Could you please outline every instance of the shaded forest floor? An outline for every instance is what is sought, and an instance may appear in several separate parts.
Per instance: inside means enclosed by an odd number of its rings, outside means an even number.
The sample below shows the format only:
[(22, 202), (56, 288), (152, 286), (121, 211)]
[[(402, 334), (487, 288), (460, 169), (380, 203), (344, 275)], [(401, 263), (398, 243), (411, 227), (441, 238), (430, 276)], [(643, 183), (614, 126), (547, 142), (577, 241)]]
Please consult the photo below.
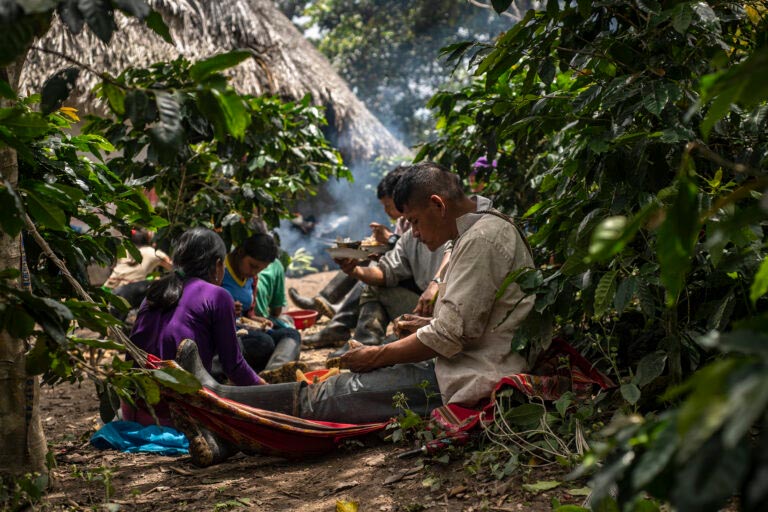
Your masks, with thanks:
[[(41, 402), (44, 427), (57, 462), (55, 487), (41, 506), (48, 510), (119, 510), (154, 511), (191, 510), (335, 511), (337, 501), (357, 501), (360, 511), (413, 512), (424, 510), (447, 511), (550, 511), (553, 497), (564, 503), (580, 504), (585, 497), (569, 495), (568, 489), (582, 487), (583, 483), (571, 483), (537, 494), (523, 490), (522, 483), (562, 479), (565, 471), (542, 468), (532, 468), (501, 480), (482, 470), (476, 474), (469, 470), (470, 451), (452, 453), (448, 463), (426, 458), (398, 459), (397, 455), (413, 446), (392, 443), (378, 437), (340, 447), (337, 452), (309, 460), (291, 461), (274, 457), (238, 455), (224, 463), (203, 470), (193, 466), (188, 456), (174, 457), (95, 450), (88, 442), (92, 433), (100, 427), (97, 398), (93, 384), (86, 381), (78, 385), (64, 385), (43, 389)], [(326, 272), (288, 281), (287, 286), (296, 286), (303, 294), (312, 295), (333, 275)], [(312, 369), (321, 367), (330, 349), (304, 350), (301, 357)]]

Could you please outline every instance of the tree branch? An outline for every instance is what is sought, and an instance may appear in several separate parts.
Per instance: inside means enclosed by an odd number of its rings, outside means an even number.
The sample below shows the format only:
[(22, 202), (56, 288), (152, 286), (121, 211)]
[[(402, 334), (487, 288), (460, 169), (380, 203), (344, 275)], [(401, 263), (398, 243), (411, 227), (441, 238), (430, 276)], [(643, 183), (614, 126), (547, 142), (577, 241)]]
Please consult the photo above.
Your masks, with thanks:
[(695, 150), (705, 158), (721, 166), (729, 169), (739, 174), (744, 174), (752, 176), (761, 176), (765, 175), (765, 171), (753, 168), (747, 165), (729, 161), (713, 151), (703, 144), (696, 141), (687, 143), (685, 150), (687, 153), (692, 154)]

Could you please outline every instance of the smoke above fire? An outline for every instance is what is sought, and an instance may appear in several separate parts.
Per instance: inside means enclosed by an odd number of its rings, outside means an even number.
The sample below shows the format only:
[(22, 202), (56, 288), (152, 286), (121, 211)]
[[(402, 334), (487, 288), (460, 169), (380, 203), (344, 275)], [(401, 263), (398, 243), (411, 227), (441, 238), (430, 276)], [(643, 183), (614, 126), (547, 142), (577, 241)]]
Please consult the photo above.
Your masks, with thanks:
[[(387, 218), (382, 206), (376, 196), (376, 188), (382, 175), (368, 166), (361, 166), (351, 169), (355, 181), (331, 180), (326, 184), (318, 198), (297, 202), (296, 209), (303, 220), (306, 233), (300, 229), (298, 217), (291, 220), (283, 219), (276, 231), (279, 236), (282, 249), (291, 254), (302, 248), (314, 257), (312, 265), (320, 270), (338, 268), (325, 250), (334, 244), (337, 237), (361, 240), (371, 234), (370, 223), (375, 222), (394, 227), (392, 220)], [(310, 222), (314, 222), (314, 226), (309, 230)]]

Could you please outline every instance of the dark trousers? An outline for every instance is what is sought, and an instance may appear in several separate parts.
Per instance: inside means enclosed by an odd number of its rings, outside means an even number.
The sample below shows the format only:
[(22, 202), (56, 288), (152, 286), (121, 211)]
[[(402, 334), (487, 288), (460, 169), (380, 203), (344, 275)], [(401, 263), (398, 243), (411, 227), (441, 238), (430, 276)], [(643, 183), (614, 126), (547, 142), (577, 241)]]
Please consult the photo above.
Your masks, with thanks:
[[(239, 335), (238, 340), (244, 358), (254, 371), (259, 372), (279, 367), (288, 362), (298, 360), (301, 346), (301, 335), (296, 329), (286, 328), (278, 328), (264, 331), (249, 329), (247, 334)], [(226, 382), (226, 377), (217, 354), (213, 359), (211, 374), (218, 382)]]

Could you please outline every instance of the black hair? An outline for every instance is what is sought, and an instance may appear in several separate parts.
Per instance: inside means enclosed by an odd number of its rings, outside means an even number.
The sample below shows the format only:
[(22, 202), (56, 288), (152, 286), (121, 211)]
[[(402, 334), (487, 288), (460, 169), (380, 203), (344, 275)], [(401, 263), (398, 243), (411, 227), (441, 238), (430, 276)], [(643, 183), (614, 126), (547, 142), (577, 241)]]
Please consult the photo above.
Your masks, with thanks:
[(448, 200), (458, 200), (464, 195), (458, 175), (451, 172), (445, 167), (433, 162), (426, 161), (409, 166), (399, 179), (392, 196), (397, 209), (402, 212), (404, 207), (413, 201), (422, 201), (433, 195), (438, 195)]
[(248, 256), (260, 261), (270, 263), (276, 259), (278, 254), (278, 249), (277, 244), (271, 235), (264, 233), (258, 233), (251, 236), (242, 242), (235, 251), (239, 257)]
[(387, 173), (377, 186), (377, 199), (389, 198), (393, 197), (394, 191), (402, 175), (407, 171), (408, 167), (401, 165)]
[(206, 228), (198, 227), (187, 231), (178, 239), (173, 256), (174, 270), (162, 278), (152, 283), (148, 290), (146, 299), (150, 308), (167, 309), (176, 306), (182, 295), (184, 280), (193, 277), (199, 278), (210, 282), (214, 276), (216, 265), (219, 260), (223, 262), (226, 255), (226, 247), (224, 242), (218, 234)]

